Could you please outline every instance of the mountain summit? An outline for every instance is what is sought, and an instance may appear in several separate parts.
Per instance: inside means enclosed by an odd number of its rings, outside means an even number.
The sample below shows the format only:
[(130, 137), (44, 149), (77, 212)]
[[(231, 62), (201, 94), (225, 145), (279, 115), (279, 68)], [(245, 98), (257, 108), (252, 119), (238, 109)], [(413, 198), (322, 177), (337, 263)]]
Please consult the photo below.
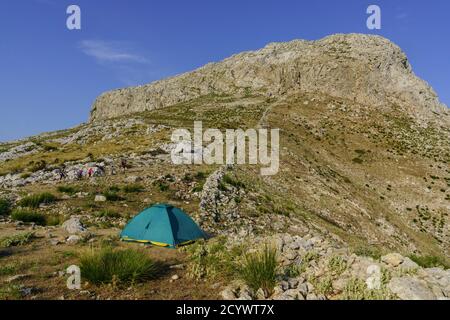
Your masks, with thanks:
[(91, 113), (90, 121), (112, 118), (127, 114), (142, 112), (162, 108), (210, 94), (224, 94), (240, 96), (250, 93), (264, 95), (268, 97), (280, 97), (295, 93), (325, 94), (333, 97), (347, 99), (363, 105), (386, 109), (402, 109), (418, 119), (429, 119), (433, 117), (433, 113), (441, 115), (448, 112), (447, 108), (440, 103), (435, 92), (422, 80), (415, 76), (406, 56), (399, 47), (383, 37), (370, 35), (354, 34), (337, 34), (315, 41), (296, 40), (284, 43), (272, 43), (259, 50), (240, 53), (217, 63), (210, 63), (194, 71), (142, 86), (111, 91), (103, 94), (95, 100)]

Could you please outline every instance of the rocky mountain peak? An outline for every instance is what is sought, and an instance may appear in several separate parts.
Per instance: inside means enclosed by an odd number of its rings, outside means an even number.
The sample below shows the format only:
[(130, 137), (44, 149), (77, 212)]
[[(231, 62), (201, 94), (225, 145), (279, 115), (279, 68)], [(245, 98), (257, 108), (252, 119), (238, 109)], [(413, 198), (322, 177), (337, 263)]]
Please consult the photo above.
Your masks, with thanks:
[(271, 43), (259, 50), (239, 53), (217, 63), (210, 63), (194, 71), (141, 86), (116, 90), (105, 93), (96, 99), (91, 112), (91, 121), (104, 119), (161, 108), (180, 103), (205, 95), (216, 94), (242, 95), (255, 94), (279, 97), (292, 93), (318, 93), (349, 100), (363, 105), (381, 108), (401, 109), (418, 119), (429, 119), (438, 114), (442, 116), (448, 112), (446, 107), (440, 103), (435, 92), (422, 80), (415, 76), (405, 54), (397, 45), (380, 36), (357, 34), (337, 34), (315, 41), (297, 40), (281, 43)]

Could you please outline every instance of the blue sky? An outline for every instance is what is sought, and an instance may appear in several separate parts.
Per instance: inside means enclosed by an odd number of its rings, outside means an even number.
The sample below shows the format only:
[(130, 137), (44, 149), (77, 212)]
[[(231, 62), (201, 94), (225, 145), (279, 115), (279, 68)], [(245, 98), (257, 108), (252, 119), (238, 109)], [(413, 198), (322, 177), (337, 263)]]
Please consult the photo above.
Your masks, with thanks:
[[(0, 140), (4, 141), (52, 130), (67, 128), (86, 121), (92, 103), (97, 96), (106, 90), (145, 83), (194, 69), (212, 61), (218, 61), (237, 52), (259, 48), (272, 41), (287, 41), (297, 38), (315, 40), (330, 34), (355, 32), (380, 34), (400, 45), (407, 54), (416, 73), (432, 85), (444, 103), (450, 106), (450, 23), (448, 17), (450, 1), (445, 0), (423, 1), (402, 0), (380, 1), (348, 0), (344, 1), (320, 0), (313, 1), (217, 0), (167, 0), (161, 1), (135, 0), (0, 0)], [(382, 12), (382, 30), (371, 31), (366, 28), (366, 8), (371, 4), (380, 5)], [(66, 27), (66, 9), (71, 4), (80, 5), (82, 12), (82, 30), (69, 31)]]

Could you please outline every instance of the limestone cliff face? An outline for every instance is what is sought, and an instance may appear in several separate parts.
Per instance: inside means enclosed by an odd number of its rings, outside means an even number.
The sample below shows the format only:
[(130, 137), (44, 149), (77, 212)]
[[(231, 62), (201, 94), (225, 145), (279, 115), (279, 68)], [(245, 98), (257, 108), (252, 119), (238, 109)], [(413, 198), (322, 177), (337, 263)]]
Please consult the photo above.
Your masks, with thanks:
[(438, 114), (444, 114), (448, 112), (446, 107), (440, 103), (434, 91), (422, 80), (415, 76), (406, 56), (399, 47), (383, 37), (357, 34), (338, 34), (316, 41), (295, 40), (287, 43), (272, 43), (260, 50), (241, 53), (217, 63), (208, 64), (194, 71), (139, 87), (120, 89), (102, 94), (93, 104), (90, 121), (116, 117), (128, 114), (161, 108), (209, 94), (233, 94), (258, 93), (270, 96), (280, 96), (294, 92), (322, 93), (379, 108), (398, 108), (419, 119), (428, 119)]

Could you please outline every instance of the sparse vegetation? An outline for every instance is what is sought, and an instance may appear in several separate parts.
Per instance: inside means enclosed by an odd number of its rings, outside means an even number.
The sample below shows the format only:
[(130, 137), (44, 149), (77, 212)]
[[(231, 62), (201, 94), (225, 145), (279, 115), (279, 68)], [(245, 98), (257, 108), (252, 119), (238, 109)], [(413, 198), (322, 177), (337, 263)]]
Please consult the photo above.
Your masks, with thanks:
[(114, 218), (118, 218), (122, 216), (118, 213), (114, 211), (110, 210), (103, 210), (96, 213), (95, 214), (96, 217), (101, 217)]
[(61, 193), (66, 193), (64, 194), (72, 195), (80, 191), (79, 190), (77, 187), (71, 186), (58, 186), (57, 191)]
[(122, 188), (122, 190), (126, 193), (136, 193), (141, 192), (145, 190), (144, 186), (143, 186), (139, 184), (130, 184), (132, 185), (127, 185)]
[(357, 278), (351, 278), (347, 283), (340, 298), (344, 300), (390, 300), (396, 297), (391, 293), (383, 286), (378, 290), (373, 290), (367, 289), (366, 283), (362, 280)]
[(4, 237), (0, 239), (0, 246), (8, 248), (6, 247), (20, 246), (25, 245), (31, 242), (34, 237), (34, 233), (32, 232), (26, 232), (28, 233), (23, 233), (10, 236)]
[(376, 260), (378, 260), (381, 258), (382, 254), (382, 253), (378, 248), (371, 246), (358, 246), (358, 247), (354, 249), (354, 253), (359, 256), (371, 257)]
[(195, 279), (222, 277), (220, 278), (230, 278), (236, 274), (236, 262), (241, 256), (244, 249), (240, 246), (226, 248), (225, 243), (227, 239), (220, 237), (209, 241), (197, 241), (195, 244), (182, 248), (189, 254), (188, 275)]
[(409, 258), (415, 262), (420, 266), (426, 268), (439, 267), (447, 269), (450, 269), (450, 264), (446, 262), (443, 258), (435, 256), (429, 256), (431, 255), (426, 256), (410, 255)]

